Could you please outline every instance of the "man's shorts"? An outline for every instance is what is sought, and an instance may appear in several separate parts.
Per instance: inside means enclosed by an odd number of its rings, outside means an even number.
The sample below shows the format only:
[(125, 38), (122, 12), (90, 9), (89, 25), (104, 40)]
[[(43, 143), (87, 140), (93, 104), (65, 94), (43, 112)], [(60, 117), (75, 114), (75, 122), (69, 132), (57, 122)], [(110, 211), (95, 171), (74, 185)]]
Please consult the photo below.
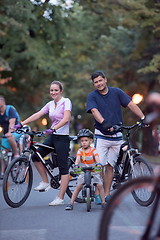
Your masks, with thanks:
[[(98, 184), (102, 184), (102, 180), (100, 174), (98, 173), (92, 173), (93, 178), (92, 176), (91, 180), (91, 184), (95, 184), (93, 183)], [(78, 176), (77, 183), (78, 184), (84, 184), (84, 173), (82, 173)]]
[(112, 141), (99, 138), (96, 138), (95, 141), (95, 148), (96, 148), (99, 155), (101, 164), (104, 166), (108, 164), (110, 164), (113, 168), (117, 160), (119, 153), (121, 144), (125, 141), (121, 140), (115, 141), (112, 140)]
[[(1, 149), (10, 149), (11, 147), (9, 142), (7, 138), (2, 138), (1, 145)], [(15, 140), (17, 141), (21, 136), (21, 134), (19, 134), (15, 132), (11, 134), (13, 135)]]

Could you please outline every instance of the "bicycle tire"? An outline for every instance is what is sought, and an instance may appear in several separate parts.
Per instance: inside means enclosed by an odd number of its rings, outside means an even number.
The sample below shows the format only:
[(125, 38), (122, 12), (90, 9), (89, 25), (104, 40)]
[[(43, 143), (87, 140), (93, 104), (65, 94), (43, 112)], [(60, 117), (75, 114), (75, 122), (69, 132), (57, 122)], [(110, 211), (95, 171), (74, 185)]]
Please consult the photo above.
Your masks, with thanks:
[(86, 200), (87, 212), (90, 212), (91, 208), (91, 195), (90, 188), (87, 187), (86, 190)]
[[(70, 180), (66, 191), (67, 195), (71, 198), (74, 190), (75, 190), (77, 183), (77, 175), (75, 175), (75, 177), (71, 179)], [(72, 177), (73, 170), (73, 166), (75, 159), (71, 157), (69, 157), (69, 177)], [(81, 194), (79, 193), (78, 197), (74, 200), (79, 203), (84, 203), (84, 201), (82, 197), (80, 197)]]
[[(139, 156), (138, 156), (134, 158), (134, 164), (133, 169), (134, 167), (134, 172), (132, 172), (132, 178), (136, 178), (142, 176), (153, 176), (153, 170), (151, 166), (143, 157)], [(140, 189), (138, 190), (132, 191), (132, 195), (136, 202), (142, 206), (148, 206), (153, 202), (155, 195), (154, 193), (149, 191), (146, 188), (146, 191)], [(134, 175), (135, 174), (137, 175)]]
[(16, 208), (21, 206), (27, 199), (30, 193), (32, 187), (33, 179), (33, 173), (32, 168), (29, 161), (28, 161), (27, 157), (23, 156), (22, 156), (15, 158), (8, 166), (4, 175), (3, 184), (3, 195), (6, 202), (10, 207)]
[[(142, 221), (145, 227), (146, 223), (146, 219), (140, 210), (140, 209), (136, 203), (137, 202), (132, 201), (132, 199), (129, 194), (137, 188), (145, 188), (145, 187), (149, 188), (153, 190), (154, 183), (154, 179), (151, 177), (139, 177), (141, 178), (136, 178), (129, 181), (125, 183), (118, 189), (114, 192), (110, 200), (107, 204), (102, 215), (100, 222), (98, 235), (98, 239), (101, 240), (115, 240), (120, 239), (120, 236), (123, 236), (123, 239), (138, 240), (138, 238), (140, 240), (143, 233), (143, 228), (140, 224), (140, 221)], [(137, 218), (136, 214), (140, 215), (141, 219)], [(151, 209), (145, 208), (147, 212)], [(136, 217), (136, 218), (133, 217), (134, 213)], [(139, 238), (138, 237), (139, 234)]]

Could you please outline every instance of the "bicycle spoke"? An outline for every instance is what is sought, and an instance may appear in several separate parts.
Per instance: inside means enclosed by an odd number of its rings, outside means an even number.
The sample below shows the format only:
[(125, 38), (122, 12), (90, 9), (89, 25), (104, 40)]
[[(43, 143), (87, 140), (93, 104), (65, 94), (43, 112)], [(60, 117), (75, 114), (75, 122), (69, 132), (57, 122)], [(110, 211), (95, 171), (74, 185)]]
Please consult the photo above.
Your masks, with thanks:
[[(147, 189), (153, 190), (152, 184), (150, 179), (145, 182), (146, 183), (141, 184), (135, 179), (133, 184), (129, 182), (123, 185), (123, 187), (117, 190), (108, 204), (104, 212), (101, 220), (100, 231), (100, 240), (115, 240), (120, 239), (139, 240), (143, 233), (145, 229), (148, 217), (150, 216), (151, 207), (143, 208), (135, 202), (131, 195), (131, 191), (138, 190), (142, 187)], [(156, 233), (153, 229), (153, 235)]]
[(12, 162), (10, 166), (7, 170), (5, 174), (3, 185), (3, 191), (4, 197), (8, 205), (12, 207), (18, 207), (22, 205), (26, 200), (30, 192), (32, 185), (32, 171), (30, 166), (29, 168), (29, 164), (26, 160), (26, 158), (21, 158), (21, 157)]

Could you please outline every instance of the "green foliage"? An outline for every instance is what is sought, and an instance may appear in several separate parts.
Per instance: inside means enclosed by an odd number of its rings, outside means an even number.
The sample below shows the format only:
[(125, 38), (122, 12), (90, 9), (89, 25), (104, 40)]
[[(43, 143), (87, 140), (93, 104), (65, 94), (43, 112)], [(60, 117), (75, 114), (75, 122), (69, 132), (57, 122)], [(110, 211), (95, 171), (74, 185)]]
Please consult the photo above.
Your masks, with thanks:
[[(7, 97), (8, 101), (18, 107), (23, 118), (36, 111), (46, 103), (49, 99), (49, 87), (51, 82), (55, 79), (63, 82), (65, 88), (64, 95), (71, 98), (73, 105), (73, 114), (76, 119), (78, 114), (83, 117), (77, 121), (92, 129), (93, 125), (89, 115), (85, 111), (85, 106), (87, 94), (94, 89), (90, 80), (90, 74), (97, 69), (102, 69), (106, 72), (109, 79), (108, 84), (121, 88), (131, 96), (137, 91), (145, 95), (147, 94), (149, 90), (159, 88), (160, 84), (159, 68), (160, 64), (160, 47), (159, 43), (160, 35), (160, 29), (159, 25), (160, 19), (160, 5), (159, 1), (153, 0), (120, 0), (96, 1), (85, 0), (73, 1), (72, 7), (67, 6), (65, 1), (59, 1), (59, 5), (52, 5), (49, 0), (44, 1), (36, 0), (32, 1), (26, 0), (2, 0), (0, 4), (0, 55), (1, 53), (0, 65), (5, 71), (1, 71), (1, 80), (5, 77), (12, 77), (12, 79), (1, 86), (0, 93)], [(127, 115), (127, 120), (133, 117)]]

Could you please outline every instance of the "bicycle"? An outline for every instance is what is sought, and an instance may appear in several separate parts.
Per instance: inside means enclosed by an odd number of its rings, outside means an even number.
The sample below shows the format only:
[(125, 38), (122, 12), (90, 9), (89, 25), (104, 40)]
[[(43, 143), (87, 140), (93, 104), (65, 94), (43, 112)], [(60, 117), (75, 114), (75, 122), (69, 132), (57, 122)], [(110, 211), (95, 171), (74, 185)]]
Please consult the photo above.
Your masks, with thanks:
[[(132, 129), (138, 130), (141, 126), (139, 122), (136, 123), (130, 126), (116, 125), (112, 127), (116, 129), (116, 130), (121, 131), (126, 130), (125, 138), (126, 138), (125, 142), (121, 145), (119, 155), (117, 159), (117, 161), (114, 167), (114, 173), (113, 182), (111, 190), (112, 191), (119, 188), (123, 183), (131, 179), (132, 178), (136, 178), (140, 176), (149, 176), (153, 175), (153, 169), (151, 165), (147, 160), (142, 157), (140, 151), (139, 153), (138, 149), (132, 147), (130, 138)], [(132, 190), (132, 195), (136, 202), (141, 205), (143, 206), (147, 206), (151, 204), (154, 198), (154, 197), (151, 193), (147, 191), (145, 192), (134, 190), (133, 192)]]
[[(47, 172), (50, 177), (50, 186), (55, 189), (58, 189), (60, 186), (60, 181), (61, 179), (60, 174), (55, 173), (54, 176), (54, 169), (58, 167), (54, 163), (54, 159), (52, 159), (56, 157), (55, 149), (51, 147), (38, 142), (34, 142), (34, 136), (41, 137), (45, 135), (42, 131), (31, 131), (29, 132), (22, 128), (16, 131), (19, 133), (23, 133), (29, 135), (30, 137), (28, 144), (28, 149), (25, 149), (21, 155), (13, 160), (7, 168), (4, 175), (3, 186), (3, 195), (5, 200), (8, 205), (14, 208), (20, 207), (26, 201), (30, 194), (33, 182), (33, 172), (31, 162), (31, 154), (34, 152), (37, 156), (44, 166)], [(67, 195), (71, 197), (75, 187), (76, 187), (75, 175), (74, 175), (72, 170), (75, 158), (70, 156), (68, 159), (69, 164), (70, 180), (68, 187), (66, 191)], [(51, 149), (53, 153), (49, 155), (49, 157), (46, 161), (40, 154), (37, 150), (38, 146)], [(76, 201), (78, 202), (82, 202), (82, 198), (77, 198)], [(76, 137), (70, 137), (70, 140), (74, 138)]]
[[(0, 154), (1, 152), (0, 157), (1, 157), (5, 167), (5, 170), (9, 164), (10, 164), (13, 159), (13, 153), (11, 148), (7, 148), (1, 144), (0, 149)], [(28, 138), (27, 134), (22, 134), (20, 138), (20, 139), (16, 140), (17, 146), (17, 147), (19, 154), (24, 151), (27, 147), (28, 142)], [(26, 131), (27, 132), (29, 128), (27, 127), (29, 126), (25, 126), (24, 128)], [(5, 138), (7, 137), (3, 136), (1, 137), (0, 138), (1, 139)], [(19, 140), (22, 139), (21, 142), (21, 147), (19, 143), (21, 141)]]
[(77, 170), (79, 175), (80, 174), (83, 172), (84, 172), (84, 183), (82, 189), (82, 196), (83, 202), (87, 203), (86, 204), (86, 208), (88, 212), (91, 210), (91, 204), (94, 200), (95, 190), (95, 185), (97, 184), (92, 184), (92, 180), (93, 176), (92, 173), (95, 172), (99, 172), (101, 171), (101, 168), (99, 168), (100, 170), (96, 169), (96, 168), (92, 166), (90, 167), (79, 167)]
[[(133, 179), (121, 186), (112, 196), (105, 209), (101, 218), (99, 229), (99, 240), (116, 240), (118, 235), (119, 237), (123, 235), (123, 239), (138, 240), (160, 240), (160, 179), (160, 168), (158, 176), (145, 176)], [(146, 218), (141, 216), (142, 214), (141, 209), (136, 206), (131, 202), (129, 202), (131, 192), (139, 189), (142, 190), (148, 189), (148, 191), (152, 192), (155, 197), (155, 199), (151, 207), (145, 208), (147, 210), (142, 213), (149, 216)], [(129, 212), (127, 210), (129, 204)], [(135, 214), (136, 216), (135, 221), (134, 218)]]

